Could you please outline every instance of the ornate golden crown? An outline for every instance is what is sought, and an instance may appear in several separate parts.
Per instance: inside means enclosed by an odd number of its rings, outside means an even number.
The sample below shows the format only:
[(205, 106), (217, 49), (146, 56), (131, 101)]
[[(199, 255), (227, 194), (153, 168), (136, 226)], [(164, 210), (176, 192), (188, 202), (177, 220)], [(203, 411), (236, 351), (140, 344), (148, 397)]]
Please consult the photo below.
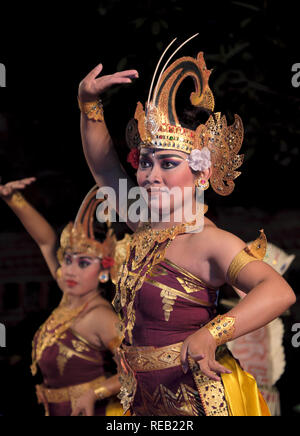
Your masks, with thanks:
[(191, 93), (190, 98), (192, 105), (213, 112), (215, 104), (213, 94), (208, 84), (211, 71), (207, 69), (202, 51), (198, 54), (196, 59), (191, 57), (183, 57), (175, 61), (166, 69), (168, 62), (181, 47), (196, 35), (194, 35), (175, 51), (162, 69), (152, 96), (153, 83), (160, 63), (165, 53), (174, 41), (169, 45), (163, 54), (156, 68), (150, 89), (147, 103), (144, 111), (142, 103), (138, 102), (134, 117), (128, 124), (126, 131), (126, 139), (130, 148), (170, 149), (184, 152), (189, 154), (194, 150), (206, 147), (210, 150), (213, 174), (210, 180), (212, 188), (220, 195), (229, 195), (234, 189), (234, 179), (239, 176), (240, 172), (234, 171), (242, 164), (244, 156), (237, 154), (241, 147), (244, 133), (242, 121), (239, 116), (235, 114), (235, 120), (231, 127), (227, 125), (226, 117), (218, 113), (211, 114), (206, 124), (201, 124), (194, 130), (182, 127), (177, 116), (175, 104), (178, 88), (186, 78), (190, 77), (194, 80), (195, 91)]
[(105, 257), (114, 259), (113, 263), (110, 267), (110, 272), (113, 283), (115, 282), (118, 270), (126, 257), (125, 248), (129, 242), (130, 237), (126, 234), (122, 240), (118, 241), (114, 234), (113, 229), (109, 228), (105, 239), (102, 243), (95, 238), (93, 226), (94, 222), (94, 218), (97, 206), (103, 201), (95, 198), (99, 188), (96, 184), (88, 193), (84, 199), (79, 210), (74, 223), (70, 222), (64, 229), (61, 235), (60, 242), (60, 247), (57, 253), (57, 257), (60, 263), (63, 263), (64, 254), (68, 251), (72, 253), (80, 253), (87, 254), (94, 257), (99, 257), (102, 261)]

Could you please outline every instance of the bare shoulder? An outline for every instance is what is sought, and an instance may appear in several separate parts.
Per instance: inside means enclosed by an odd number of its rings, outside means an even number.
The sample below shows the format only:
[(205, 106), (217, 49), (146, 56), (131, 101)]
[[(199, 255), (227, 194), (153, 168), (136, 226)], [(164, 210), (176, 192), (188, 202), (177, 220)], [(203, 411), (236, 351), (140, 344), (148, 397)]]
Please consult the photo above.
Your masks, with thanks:
[(208, 225), (204, 227), (203, 232), (203, 236), (211, 245), (214, 250), (216, 244), (219, 245), (219, 249), (223, 247), (227, 249), (230, 248), (235, 249), (235, 247), (242, 249), (246, 245), (244, 241), (240, 238), (232, 233), (227, 231), (220, 228), (215, 225)]
[(221, 248), (228, 249), (233, 249), (237, 248), (242, 250), (246, 245), (244, 241), (232, 233), (227, 231), (220, 228), (214, 223), (210, 219), (205, 219), (204, 225), (202, 231), (190, 235), (193, 243), (202, 245), (205, 244), (205, 248), (209, 251), (213, 252), (217, 246), (219, 252)]
[(113, 308), (108, 301), (103, 301), (91, 308), (87, 314), (86, 315), (88, 318), (98, 325), (103, 325), (105, 326), (110, 320), (114, 321), (118, 320), (118, 317), (116, 313)]
[(235, 256), (242, 250), (245, 248), (246, 244), (242, 239), (235, 235), (214, 225), (205, 225), (202, 232), (198, 234), (192, 235), (193, 239), (193, 252), (199, 253), (197, 260), (198, 264), (197, 268), (200, 272), (205, 264), (206, 265), (205, 276), (214, 286), (219, 286), (226, 282), (227, 272), (230, 265)]

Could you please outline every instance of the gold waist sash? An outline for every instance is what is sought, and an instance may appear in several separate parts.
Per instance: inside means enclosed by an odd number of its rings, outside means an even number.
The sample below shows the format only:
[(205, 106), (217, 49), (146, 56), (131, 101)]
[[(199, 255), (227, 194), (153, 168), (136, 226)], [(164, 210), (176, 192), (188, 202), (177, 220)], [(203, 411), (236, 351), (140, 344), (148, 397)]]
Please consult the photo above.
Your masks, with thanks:
[(138, 372), (144, 372), (156, 370), (161, 370), (170, 368), (178, 366), (181, 364), (180, 359), (180, 353), (183, 342), (157, 348), (152, 346), (144, 347), (138, 347), (121, 345), (125, 355), (128, 363), (133, 371)]
[(39, 404), (44, 404), (46, 416), (49, 416), (49, 410), (48, 403), (56, 403), (71, 402), (73, 408), (76, 401), (81, 395), (90, 389), (95, 390), (100, 384), (106, 380), (106, 376), (102, 376), (98, 378), (86, 383), (71, 386), (55, 389), (50, 389), (42, 385), (36, 385), (36, 392)]
[[(216, 360), (221, 364), (233, 372), (230, 374), (221, 374), (222, 381), (217, 382), (210, 379), (203, 374), (196, 362), (189, 358), (189, 365), (207, 416), (271, 416), (268, 407), (257, 387), (255, 379), (241, 368), (224, 345), (217, 348), (216, 353)], [(138, 347), (122, 345), (122, 350), (131, 369), (135, 372), (143, 372), (166, 369), (181, 365), (180, 358), (180, 353), (183, 342), (163, 347)], [(136, 388), (131, 391), (131, 397), (133, 401)]]

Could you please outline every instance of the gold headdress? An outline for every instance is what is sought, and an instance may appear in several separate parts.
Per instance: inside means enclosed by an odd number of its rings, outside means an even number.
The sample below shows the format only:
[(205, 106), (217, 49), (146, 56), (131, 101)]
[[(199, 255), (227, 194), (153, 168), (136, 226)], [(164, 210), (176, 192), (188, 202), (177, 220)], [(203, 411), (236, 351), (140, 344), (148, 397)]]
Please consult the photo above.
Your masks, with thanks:
[(173, 149), (189, 154), (194, 150), (202, 150), (205, 146), (210, 150), (213, 173), (210, 180), (213, 190), (223, 196), (230, 194), (234, 188), (234, 179), (239, 176), (240, 172), (234, 171), (243, 163), (243, 155), (237, 154), (241, 147), (243, 140), (243, 125), (239, 116), (235, 114), (235, 120), (231, 127), (227, 125), (226, 117), (218, 113), (213, 113), (205, 124), (201, 124), (194, 130), (182, 127), (177, 116), (175, 102), (178, 89), (182, 82), (189, 77), (193, 79), (196, 90), (190, 94), (190, 100), (193, 106), (200, 107), (212, 113), (214, 109), (214, 96), (208, 84), (211, 71), (207, 69), (202, 52), (199, 53), (196, 59), (191, 57), (183, 57), (175, 61), (166, 69), (168, 62), (181, 47), (196, 35), (194, 35), (177, 49), (168, 60), (161, 72), (152, 95), (152, 90), (155, 76), (162, 58), (174, 40), (164, 52), (155, 71), (150, 90), (147, 103), (144, 111), (142, 103), (138, 102), (134, 117), (127, 126), (126, 135), (127, 142), (130, 148)]
[[(118, 242), (114, 234), (113, 229), (109, 228), (105, 240), (102, 243), (95, 238), (93, 227), (96, 208), (103, 200), (97, 199), (96, 195), (99, 188), (96, 184), (88, 193), (84, 199), (76, 217), (74, 224), (71, 222), (66, 226), (61, 235), (60, 242), (60, 247), (57, 253), (58, 261), (62, 263), (65, 252), (82, 253), (95, 257), (100, 257), (103, 267), (110, 269), (111, 277), (112, 281), (115, 282), (118, 270), (124, 260), (124, 255), (122, 254), (124, 250), (124, 244), (127, 244), (129, 236), (127, 234), (124, 239)], [(107, 223), (108, 227), (111, 225)]]

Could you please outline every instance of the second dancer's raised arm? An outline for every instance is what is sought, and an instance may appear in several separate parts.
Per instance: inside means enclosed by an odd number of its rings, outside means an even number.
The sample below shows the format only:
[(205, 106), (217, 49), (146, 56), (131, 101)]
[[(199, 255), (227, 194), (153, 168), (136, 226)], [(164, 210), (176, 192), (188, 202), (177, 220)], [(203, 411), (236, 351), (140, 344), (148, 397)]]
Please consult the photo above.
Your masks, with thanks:
[(40, 249), (43, 256), (47, 264), (51, 274), (55, 280), (57, 279), (56, 272), (59, 266), (56, 256), (57, 235), (54, 229), (48, 222), (22, 195), (20, 191), (24, 190), (29, 185), (36, 180), (34, 177), (10, 182), (4, 185), (0, 185), (0, 196), (7, 204), (20, 220), (26, 230), (36, 243)]

